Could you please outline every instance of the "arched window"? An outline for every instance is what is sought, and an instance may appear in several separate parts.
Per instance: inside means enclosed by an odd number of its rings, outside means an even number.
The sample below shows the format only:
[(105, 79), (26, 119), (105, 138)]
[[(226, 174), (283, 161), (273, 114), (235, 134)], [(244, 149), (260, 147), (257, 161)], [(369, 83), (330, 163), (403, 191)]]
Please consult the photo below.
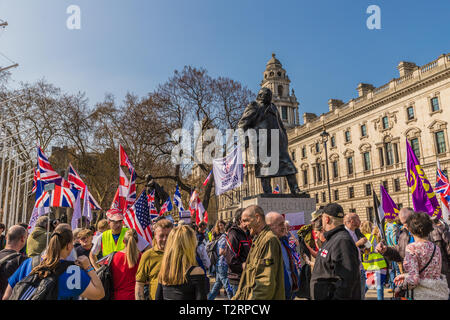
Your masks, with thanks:
[(278, 87), (278, 94), (280, 97), (283, 96), (283, 87), (284, 86), (280, 85)]

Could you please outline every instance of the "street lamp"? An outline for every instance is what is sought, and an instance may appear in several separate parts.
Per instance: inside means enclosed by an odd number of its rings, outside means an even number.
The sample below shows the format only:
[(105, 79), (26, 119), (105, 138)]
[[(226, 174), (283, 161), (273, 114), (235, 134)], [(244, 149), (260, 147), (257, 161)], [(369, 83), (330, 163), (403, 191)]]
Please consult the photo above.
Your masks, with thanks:
[(324, 129), (322, 133), (320, 134), (323, 145), (324, 143), (325, 155), (326, 165), (327, 183), (329, 199), (329, 203), (331, 203), (331, 193), (329, 177), (328, 159), (327, 148), (327, 142), (329, 137), (329, 133), (327, 132), (326, 131), (324, 126)]

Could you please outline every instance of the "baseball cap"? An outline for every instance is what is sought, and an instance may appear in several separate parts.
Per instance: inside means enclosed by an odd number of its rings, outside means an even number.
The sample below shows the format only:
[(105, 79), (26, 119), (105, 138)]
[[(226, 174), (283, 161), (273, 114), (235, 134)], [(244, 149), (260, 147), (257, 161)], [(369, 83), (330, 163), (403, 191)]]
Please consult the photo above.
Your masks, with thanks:
[(323, 209), (323, 213), (324, 213), (331, 216), (339, 218), (343, 218), (344, 216), (344, 212), (343, 207), (336, 203), (329, 203), (331, 204), (327, 204)]
[(316, 220), (322, 215), (323, 211), (323, 206), (320, 207), (315, 211), (311, 214), (311, 222), (314, 222)]
[(121, 210), (117, 209), (114, 208), (107, 211), (106, 215), (109, 220), (116, 221), (122, 221), (124, 218), (122, 213)]

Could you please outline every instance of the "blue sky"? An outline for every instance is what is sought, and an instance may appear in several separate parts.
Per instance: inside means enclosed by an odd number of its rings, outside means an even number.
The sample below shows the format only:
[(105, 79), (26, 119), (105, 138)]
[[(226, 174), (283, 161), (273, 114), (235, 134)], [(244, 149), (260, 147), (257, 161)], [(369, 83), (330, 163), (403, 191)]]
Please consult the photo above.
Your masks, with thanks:
[[(362, 0), (321, 1), (185, 0), (0, 0), (0, 19), (8, 21), (9, 25), (0, 35), (0, 52), (21, 65), (13, 71), (11, 87), (15, 87), (19, 81), (33, 82), (43, 77), (68, 92), (85, 91), (92, 104), (102, 100), (107, 91), (122, 99), (128, 90), (142, 96), (151, 91), (170, 77), (175, 69), (181, 70), (185, 64), (206, 68), (212, 76), (227, 76), (244, 84), (257, 93), (266, 63), (274, 51), (287, 71), (300, 104), (300, 113), (307, 112), (323, 113), (328, 111), (327, 99), (336, 98), (346, 101), (357, 96), (356, 88), (359, 82), (371, 83), (377, 87), (398, 76), (397, 65), (402, 59), (423, 65), (450, 51), (449, 28), (450, 1)], [(67, 7), (74, 4), (81, 8), (81, 30), (66, 29)], [(378, 5), (381, 10), (381, 30), (369, 30), (366, 26), (368, 5)], [(10, 63), (0, 56), (0, 66)]]

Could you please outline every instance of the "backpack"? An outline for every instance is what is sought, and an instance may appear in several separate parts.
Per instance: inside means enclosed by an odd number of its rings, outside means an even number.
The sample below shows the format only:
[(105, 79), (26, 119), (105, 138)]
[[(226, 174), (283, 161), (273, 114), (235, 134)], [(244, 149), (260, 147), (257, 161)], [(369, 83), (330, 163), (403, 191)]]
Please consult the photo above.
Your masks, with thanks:
[(112, 253), (104, 257), (102, 260), (106, 260), (107, 261), (103, 264), (101, 266), (96, 272), (103, 285), (105, 293), (105, 297), (100, 300), (111, 300), (113, 292), (113, 279), (110, 265), (111, 265), (114, 256), (116, 252), (112, 252)]
[(57, 300), (58, 296), (58, 279), (66, 270), (69, 266), (75, 263), (71, 261), (61, 261), (57, 266), (54, 272), (51, 273), (48, 277), (41, 279), (37, 273), (30, 274), (15, 285), (9, 300)]
[(206, 247), (207, 254), (211, 262), (211, 266), (215, 266), (218, 261), (219, 257), (217, 253), (217, 245), (219, 241), (220, 237), (208, 243)]

